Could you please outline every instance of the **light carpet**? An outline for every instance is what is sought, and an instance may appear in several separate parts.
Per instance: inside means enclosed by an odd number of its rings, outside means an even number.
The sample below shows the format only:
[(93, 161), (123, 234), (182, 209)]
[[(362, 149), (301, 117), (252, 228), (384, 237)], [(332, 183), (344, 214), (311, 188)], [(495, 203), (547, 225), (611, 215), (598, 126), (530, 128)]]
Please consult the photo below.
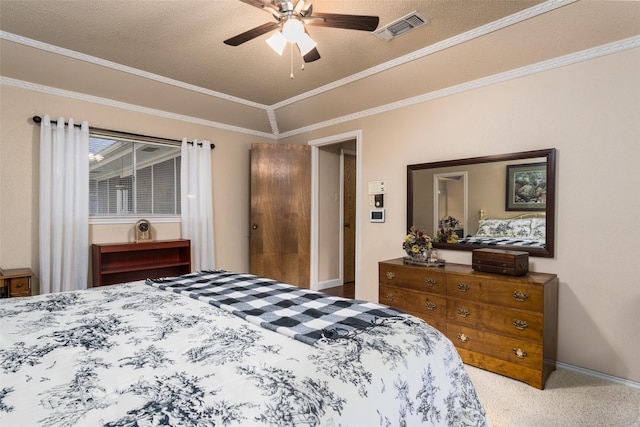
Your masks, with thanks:
[(467, 365), (465, 365), (493, 427), (640, 427), (640, 389), (565, 369), (556, 369), (550, 376), (543, 391), (521, 382)]

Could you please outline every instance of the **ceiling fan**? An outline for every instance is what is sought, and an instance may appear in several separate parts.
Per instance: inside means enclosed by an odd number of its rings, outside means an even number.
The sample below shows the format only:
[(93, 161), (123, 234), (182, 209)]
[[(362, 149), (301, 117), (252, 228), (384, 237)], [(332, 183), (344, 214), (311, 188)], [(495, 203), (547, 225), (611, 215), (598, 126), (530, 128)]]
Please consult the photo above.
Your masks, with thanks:
[(296, 44), (302, 55), (304, 62), (308, 63), (320, 59), (316, 44), (311, 38), (306, 30), (305, 25), (319, 26), (355, 30), (373, 31), (378, 27), (379, 17), (375, 16), (338, 14), (313, 12), (313, 7), (310, 1), (300, 0), (296, 1), (284, 0), (239, 0), (247, 4), (264, 10), (272, 14), (276, 21), (267, 23), (225, 40), (224, 43), (231, 46), (237, 46), (269, 32), (278, 29), (266, 42), (281, 56), (287, 43)]

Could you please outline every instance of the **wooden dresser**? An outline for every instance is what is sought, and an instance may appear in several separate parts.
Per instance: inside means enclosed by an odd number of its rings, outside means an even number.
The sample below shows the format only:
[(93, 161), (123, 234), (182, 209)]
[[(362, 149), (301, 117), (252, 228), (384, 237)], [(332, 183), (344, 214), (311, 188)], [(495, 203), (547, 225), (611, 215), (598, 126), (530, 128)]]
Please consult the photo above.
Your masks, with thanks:
[(0, 298), (19, 297), (31, 296), (32, 291), (31, 282), (33, 272), (28, 268), (20, 268), (16, 269), (0, 270)]
[(421, 318), (445, 334), (455, 345), (464, 363), (481, 368), (525, 382), (542, 390), (548, 377), (555, 368), (557, 341), (557, 314), (558, 280), (556, 275), (530, 272), (526, 275), (515, 277), (475, 271), (469, 265), (453, 264), (435, 268), (403, 264), (403, 258), (379, 262), (379, 302), (394, 307)]

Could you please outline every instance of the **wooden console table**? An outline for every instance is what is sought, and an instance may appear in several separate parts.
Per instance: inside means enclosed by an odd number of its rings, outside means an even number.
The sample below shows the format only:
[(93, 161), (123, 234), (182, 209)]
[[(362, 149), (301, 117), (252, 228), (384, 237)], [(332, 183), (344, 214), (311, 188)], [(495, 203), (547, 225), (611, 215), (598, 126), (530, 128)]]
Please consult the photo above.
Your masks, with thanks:
[(31, 296), (31, 279), (34, 273), (28, 268), (20, 268), (16, 269), (5, 269), (0, 276), (0, 298), (17, 297)]
[(147, 279), (148, 278), (171, 277), (191, 272), (191, 259), (190, 240), (167, 240), (135, 243), (92, 244), (92, 274), (94, 287)]

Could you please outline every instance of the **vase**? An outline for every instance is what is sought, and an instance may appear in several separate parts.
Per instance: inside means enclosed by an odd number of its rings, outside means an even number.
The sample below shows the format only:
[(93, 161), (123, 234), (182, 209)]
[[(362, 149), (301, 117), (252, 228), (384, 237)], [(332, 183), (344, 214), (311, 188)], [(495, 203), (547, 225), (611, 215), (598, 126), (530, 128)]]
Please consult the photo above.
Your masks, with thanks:
[(423, 252), (413, 253), (409, 254), (410, 258), (414, 261), (419, 262), (426, 262), (428, 257), (428, 252), (426, 251), (421, 251)]

